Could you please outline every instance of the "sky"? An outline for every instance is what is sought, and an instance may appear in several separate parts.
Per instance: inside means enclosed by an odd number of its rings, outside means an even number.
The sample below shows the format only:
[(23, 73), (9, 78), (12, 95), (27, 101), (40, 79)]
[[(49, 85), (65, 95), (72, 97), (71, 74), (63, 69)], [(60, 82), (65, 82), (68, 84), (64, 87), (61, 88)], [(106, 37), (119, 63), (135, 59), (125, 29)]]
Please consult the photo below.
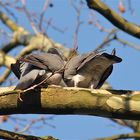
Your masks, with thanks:
[[(61, 115), (59, 116), (55, 116), (53, 120), (47, 120), (51, 124), (56, 126), (53, 128), (48, 125), (45, 126), (41, 129), (37, 130), (33, 130), (31, 134), (33, 134), (41, 136), (46, 135), (51, 135), (62, 140), (86, 140), (93, 139), (99, 137), (110, 136), (116, 134), (127, 133), (133, 131), (131, 129), (120, 126), (105, 118), (90, 116), (75, 116), (70, 115), (66, 116)], [(140, 63), (140, 55), (138, 50), (123, 45), (115, 41), (113, 41), (110, 45), (105, 48), (106, 52), (110, 53), (113, 48), (116, 48), (117, 55), (123, 59), (121, 63), (114, 65), (114, 69), (113, 72), (109, 78), (108, 81), (114, 89), (135, 90), (140, 90), (140, 80), (139, 76), (140, 66), (139, 61)], [(73, 34), (75, 30), (76, 20), (76, 13), (74, 9), (71, 5), (69, 0), (52, 0), (53, 7), (49, 7), (45, 15), (45, 21), (52, 17), (52, 23), (57, 27), (66, 31), (63, 33), (59, 32), (50, 27), (44, 29), (47, 31), (47, 35), (56, 42), (58, 42), (65, 45), (66, 47), (71, 48), (73, 39)], [(80, 18), (82, 22), (79, 32), (78, 37), (78, 49), (79, 53), (84, 53), (96, 49), (94, 48), (101, 44), (101, 43), (108, 33), (99, 31), (99, 29), (93, 26), (88, 24), (88, 20), (91, 12), (95, 14), (95, 16), (100, 22), (102, 26), (109, 30), (115, 27), (112, 24), (99, 14), (97, 12), (90, 10), (86, 5), (81, 8), (81, 14)], [(135, 12), (132, 14), (128, 7), (127, 1), (125, 1), (126, 11), (124, 14), (120, 14), (127, 20), (139, 25), (140, 13), (139, 5), (137, 3), (138, 0), (133, 0), (131, 5)], [(14, 13), (18, 20), (18, 24), (33, 33), (34, 33), (27, 18), (24, 13), (12, 9), (13, 13)], [(36, 12), (38, 17), (42, 9), (43, 4), (45, 0), (27, 0), (27, 8), (32, 12)], [(140, 45), (139, 40), (127, 34), (120, 30), (117, 35), (121, 38), (133, 44)], [(112, 9), (118, 12), (118, 4), (119, 0), (104, 0)], [(9, 125), (10, 121), (6, 124), (1, 124), (1, 128), (10, 129)], [(38, 116), (36, 115), (24, 115), (24, 117), (30, 118)], [(1, 27), (7, 31), (8, 31), (4, 26), (0, 23)], [(0, 35), (2, 41), (4, 42), (4, 39)], [(74, 1), (78, 4), (78, 0)], [(10, 54), (14, 55), (15, 53)], [(20, 5), (20, 3), (16, 5)]]

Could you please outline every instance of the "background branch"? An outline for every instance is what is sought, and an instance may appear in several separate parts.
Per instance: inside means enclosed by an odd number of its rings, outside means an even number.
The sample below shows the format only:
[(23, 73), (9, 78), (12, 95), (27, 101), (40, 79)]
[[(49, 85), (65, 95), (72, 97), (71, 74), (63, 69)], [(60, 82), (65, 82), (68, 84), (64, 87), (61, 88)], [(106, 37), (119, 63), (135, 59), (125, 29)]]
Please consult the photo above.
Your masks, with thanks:
[(140, 138), (140, 133), (130, 133), (126, 134), (122, 134), (116, 135), (110, 137), (102, 138), (98, 138), (95, 140), (114, 140), (125, 139), (136, 138)]
[(8, 55), (1, 51), (0, 52), (0, 66), (2, 66), (2, 65), (10, 69), (10, 66), (11, 64), (16, 62), (15, 58), (12, 57)]
[(15, 24), (12, 20), (9, 20), (11, 19), (6, 16), (8, 15), (5, 15), (1, 10), (0, 13), (0, 20), (12, 31), (17, 31), (20, 27)]
[(137, 25), (133, 23), (129, 22), (125, 19), (123, 18), (110, 8), (100, 0), (86, 0), (87, 2), (88, 7), (94, 10), (95, 10), (105, 17), (107, 19), (115, 26), (129, 34), (137, 38), (140, 38), (140, 27)]
[(115, 39), (115, 35), (114, 35), (117, 31), (117, 29), (115, 27), (114, 30), (113, 28), (105, 38), (102, 43), (98, 46), (96, 47), (94, 51), (96, 51), (102, 49), (109, 43)]
[(58, 140), (50, 136), (47, 136), (43, 138), (34, 136), (21, 134), (13, 132), (12, 132), (5, 130), (0, 129), (0, 137), (1, 139), (16, 140)]

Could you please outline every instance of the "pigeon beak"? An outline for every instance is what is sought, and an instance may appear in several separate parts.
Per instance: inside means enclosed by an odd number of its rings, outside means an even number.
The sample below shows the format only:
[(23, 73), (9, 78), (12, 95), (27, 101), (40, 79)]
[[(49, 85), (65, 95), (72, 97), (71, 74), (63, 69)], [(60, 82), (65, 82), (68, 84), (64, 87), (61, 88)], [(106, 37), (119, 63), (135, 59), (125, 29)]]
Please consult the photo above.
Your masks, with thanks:
[(122, 60), (120, 57), (115, 56), (114, 59), (115, 63), (119, 63), (123, 61)]

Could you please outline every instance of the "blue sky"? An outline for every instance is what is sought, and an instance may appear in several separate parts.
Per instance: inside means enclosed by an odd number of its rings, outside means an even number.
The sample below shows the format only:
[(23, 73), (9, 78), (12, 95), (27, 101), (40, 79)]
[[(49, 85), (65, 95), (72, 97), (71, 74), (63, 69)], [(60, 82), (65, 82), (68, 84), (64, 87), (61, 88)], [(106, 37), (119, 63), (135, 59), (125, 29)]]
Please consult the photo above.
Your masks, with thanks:
[[(33, 134), (38, 135), (51, 135), (57, 138), (64, 139), (64, 140), (69, 139), (83, 140), (87, 139), (91, 139), (97, 137), (110, 136), (114, 134), (133, 132), (130, 129), (119, 126), (105, 118), (90, 116), (56, 116), (54, 120), (48, 121), (52, 124), (56, 126), (56, 128), (52, 128), (46, 125), (44, 129), (33, 131)], [(112, 73), (108, 80), (114, 89), (121, 89), (140, 90), (140, 80), (139, 76), (140, 68), (140, 55), (139, 51), (134, 49), (127, 46), (124, 46), (114, 40), (110, 45), (106, 47), (106, 51), (110, 53), (113, 48), (116, 48), (118, 56), (120, 56), (123, 60), (123, 62), (115, 65)], [(52, 17), (54, 25), (62, 29), (66, 28), (67, 30), (63, 33), (58, 32), (50, 27), (47, 31), (48, 36), (55, 41), (63, 44), (67, 47), (72, 47), (73, 33), (75, 29), (76, 19), (76, 13), (74, 9), (70, 4), (70, 0), (52, 0), (53, 5), (54, 4), (53, 8), (48, 8), (48, 9), (45, 15), (45, 19), (47, 20)], [(100, 30), (92, 26), (89, 26), (88, 21), (90, 11), (87, 6), (83, 6), (81, 13), (81, 20), (83, 23), (80, 27), (78, 38), (78, 49), (79, 53), (88, 52), (92, 50), (101, 43), (104, 38), (106, 37), (107, 33), (99, 31)], [(137, 0), (132, 0), (132, 7), (135, 10), (133, 16), (128, 9), (127, 1), (125, 1), (126, 11), (122, 16), (127, 19), (127, 20), (139, 25), (140, 14), (139, 5), (137, 4)], [(44, 0), (27, 0), (27, 6), (29, 10), (35, 12), (39, 15), (43, 5)], [(29, 22), (23, 13), (13, 10), (13, 11), (18, 19), (18, 24), (22, 26), (26, 29), (33, 33)], [(122, 31), (119, 31), (118, 36), (121, 38), (134, 44), (140, 45), (139, 40), (127, 34)], [(94, 12), (99, 20), (102, 26), (108, 29), (112, 29), (114, 26), (102, 16), (96, 12)], [(117, 6), (119, 0), (106, 0), (105, 2), (113, 9), (118, 12)], [(9, 124), (2, 124), (1, 128), (9, 129)], [(25, 117), (34, 117), (37, 115), (25, 115)], [(0, 22), (1, 27), (5, 29), (1, 24)], [(78, 0), (75, 1), (78, 3)]]

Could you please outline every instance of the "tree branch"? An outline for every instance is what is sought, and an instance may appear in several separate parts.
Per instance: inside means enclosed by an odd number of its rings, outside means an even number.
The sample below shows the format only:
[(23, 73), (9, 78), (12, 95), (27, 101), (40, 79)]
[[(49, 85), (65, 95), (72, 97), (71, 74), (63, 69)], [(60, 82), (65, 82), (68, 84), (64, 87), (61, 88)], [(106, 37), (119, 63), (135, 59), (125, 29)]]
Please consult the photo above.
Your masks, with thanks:
[(16, 62), (16, 60), (12, 57), (8, 55), (1, 51), (0, 52), (0, 66), (7, 66), (5, 67), (10, 68), (11, 64)]
[(3, 88), (0, 88), (0, 115), (17, 114), (29, 114), (27, 113), (36, 114), (69, 114), (92, 115), (112, 118), (125, 119), (139, 120), (140, 118), (140, 92), (138, 91), (113, 90), (93, 90), (81, 88), (56, 88), (50, 87), (52, 88), (42, 89), (37, 89), (29, 92), (23, 93), (21, 95), (22, 100), (23, 98), (23, 102), (21, 102), (18, 98), (18, 94), (21, 92), (19, 91), (10, 90), (8, 91)]
[(0, 85), (5, 81), (10, 74), (11, 70), (10, 69), (6, 69), (2, 75), (0, 77)]
[(21, 27), (18, 26), (11, 20), (1, 11), (0, 12), (0, 20), (12, 31), (16, 31)]
[(25, 30), (23, 29), (25, 28), (19, 28), (17, 31), (13, 32), (12, 38), (11, 39), (9, 43), (4, 45), (1, 49), (3, 51), (6, 53), (7, 53), (16, 47), (20, 45), (24, 45), (25, 46), (29, 44), (29, 42), (33, 35), (31, 35)]
[(114, 140), (125, 139), (136, 138), (140, 138), (140, 133), (138, 132), (136, 133), (131, 133), (125, 134), (115, 135), (110, 137), (102, 138), (98, 138), (95, 140)]
[(105, 4), (100, 0), (86, 0), (87, 2), (88, 7), (95, 10), (105, 17), (107, 19), (115, 26), (129, 34), (137, 38), (140, 38), (140, 27), (137, 25), (133, 23), (129, 22), (125, 19), (120, 16), (115, 12), (111, 9)]
[(124, 45), (126, 45), (132, 48), (136, 49), (140, 51), (140, 46), (139, 46), (135, 44), (122, 39), (117, 36), (115, 38), (116, 42), (117, 41)]
[[(115, 37), (113, 36), (117, 31), (117, 29), (115, 27), (114, 30), (113, 28), (105, 38), (101, 44), (94, 49), (94, 51), (96, 51), (104, 48), (105, 46), (106, 45), (115, 39)], [(112, 36), (114, 37), (111, 37)]]
[(34, 136), (21, 134), (9, 131), (0, 129), (0, 137), (1, 139), (16, 140), (58, 140), (50, 136), (47, 136), (43, 138)]

